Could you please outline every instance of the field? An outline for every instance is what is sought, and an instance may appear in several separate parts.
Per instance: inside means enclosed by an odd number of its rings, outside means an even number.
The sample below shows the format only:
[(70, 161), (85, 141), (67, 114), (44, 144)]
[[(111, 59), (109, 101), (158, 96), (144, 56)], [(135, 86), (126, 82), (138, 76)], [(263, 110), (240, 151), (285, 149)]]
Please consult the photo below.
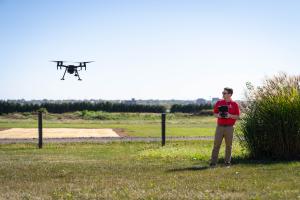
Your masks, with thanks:
[(216, 168), (208, 168), (208, 162), (213, 141), (180, 141), (168, 143), (166, 147), (160, 147), (160, 143), (138, 142), (133, 143), (127, 142), (115, 142), (103, 144), (87, 143), (48, 144), (42, 149), (38, 149), (32, 144), (18, 144), (0, 145), (0, 157), (1, 161), (0, 172), (0, 199), (277, 199), (300, 199), (299, 185), (300, 181), (300, 162), (281, 162), (253, 161), (246, 159), (245, 154), (236, 142), (234, 146), (234, 153), (233, 164), (231, 168), (226, 168), (221, 165)]
[[(247, 152), (239, 145), (238, 141), (234, 141), (232, 166), (227, 168), (221, 164), (224, 158), (224, 145), (221, 149), (220, 164), (215, 168), (208, 167), (213, 141), (209, 140), (200, 140), (196, 141), (167, 141), (166, 146), (162, 147), (160, 142), (117, 142), (95, 143), (91, 142), (69, 143), (46, 143), (42, 149), (38, 149), (34, 143), (0, 144), (0, 199), (277, 199), (300, 199), (300, 161), (284, 161), (252, 160), (247, 157)], [(101, 116), (99, 120), (92, 117), (82, 117), (80, 113), (70, 113), (62, 115), (46, 114), (44, 127), (97, 128), (117, 128), (124, 129), (129, 136), (160, 136), (160, 114), (115, 114), (99, 113), (94, 116)], [(215, 121), (213, 117), (194, 116), (181, 114), (168, 115), (167, 132), (168, 136), (208, 136), (213, 135)], [(37, 127), (36, 115), (15, 113), (0, 116), (0, 128), (23, 127)], [(104, 119), (102, 115), (107, 115)]]
[[(76, 113), (56, 114), (45, 114), (44, 119), (43, 127), (48, 128), (105, 128), (122, 129), (129, 136), (152, 137), (161, 137), (161, 115), (153, 113), (117, 113), (95, 112), (74, 112)], [(167, 114), (166, 125), (166, 132), (167, 136), (210, 136), (214, 135), (214, 132), (216, 120), (211, 116), (200, 116), (188, 114), (179, 114)], [(37, 127), (37, 117), (35, 114), (27, 113), (22, 114), (20, 113), (14, 113), (0, 116), (0, 128), (32, 128)]]

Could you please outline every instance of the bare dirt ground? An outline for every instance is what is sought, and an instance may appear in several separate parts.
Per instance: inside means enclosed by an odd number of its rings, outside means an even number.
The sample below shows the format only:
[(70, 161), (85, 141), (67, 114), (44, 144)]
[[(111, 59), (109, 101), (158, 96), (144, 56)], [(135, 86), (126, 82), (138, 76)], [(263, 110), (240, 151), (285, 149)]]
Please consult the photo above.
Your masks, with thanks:
[[(44, 128), (43, 131), (43, 138), (87, 138), (94, 137), (92, 138), (101, 137), (121, 137), (112, 129), (86, 129), (66, 128)], [(36, 128), (12, 128), (10, 129), (0, 130), (0, 139), (31, 139), (38, 138), (38, 129)]]

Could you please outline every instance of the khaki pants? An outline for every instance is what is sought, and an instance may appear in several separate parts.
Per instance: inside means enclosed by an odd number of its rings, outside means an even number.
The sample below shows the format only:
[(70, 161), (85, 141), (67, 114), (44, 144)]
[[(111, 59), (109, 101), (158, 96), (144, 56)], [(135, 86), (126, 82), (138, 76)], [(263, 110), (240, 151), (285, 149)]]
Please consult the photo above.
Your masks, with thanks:
[(225, 163), (230, 163), (231, 159), (232, 144), (233, 136), (234, 129), (233, 126), (222, 126), (218, 125), (216, 128), (215, 136), (214, 141), (214, 146), (212, 151), (211, 162), (212, 164), (216, 164), (217, 163), (219, 151), (222, 143), (223, 137), (225, 138), (225, 146), (226, 144), (225, 151)]

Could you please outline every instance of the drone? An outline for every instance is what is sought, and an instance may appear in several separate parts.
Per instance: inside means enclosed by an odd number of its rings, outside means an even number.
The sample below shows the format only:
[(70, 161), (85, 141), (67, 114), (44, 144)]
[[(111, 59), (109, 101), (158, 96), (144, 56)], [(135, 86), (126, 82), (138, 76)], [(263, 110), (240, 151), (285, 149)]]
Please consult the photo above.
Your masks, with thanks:
[(74, 63), (79, 63), (79, 65), (65, 65), (62, 63), (67, 61), (50, 61), (52, 62), (56, 62), (57, 64), (57, 70), (60, 69), (62, 69), (64, 66), (65, 70), (63, 76), (61, 79), (61, 80), (65, 80), (64, 78), (67, 71), (70, 74), (74, 74), (74, 76), (78, 77), (79, 82), (80, 81), (82, 80), (79, 75), (78, 71), (78, 69), (80, 69), (79, 71), (81, 71), (83, 67), (86, 71), (86, 64), (89, 63), (93, 62), (95, 61), (80, 62), (76, 62)]

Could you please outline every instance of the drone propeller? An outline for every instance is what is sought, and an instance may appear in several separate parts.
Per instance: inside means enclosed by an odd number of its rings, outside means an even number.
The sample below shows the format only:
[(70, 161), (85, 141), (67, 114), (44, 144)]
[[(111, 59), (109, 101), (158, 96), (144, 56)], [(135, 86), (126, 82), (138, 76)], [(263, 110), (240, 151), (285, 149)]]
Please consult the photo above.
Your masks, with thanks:
[(74, 63), (79, 63), (79, 67), (80, 67), (82, 71), (82, 67), (84, 67), (86, 71), (86, 65), (87, 63), (91, 63), (95, 61), (84, 61), (82, 62), (76, 62)]
[(49, 62), (66, 62), (68, 61), (56, 60), (52, 60)]
[(61, 66), (63, 65), (63, 62), (68, 62), (66, 61), (49, 61), (52, 62), (56, 62), (57, 64), (57, 70), (59, 66), (61, 70)]
[(84, 61), (82, 62), (73, 62), (76, 63), (82, 64), (80, 63), (84, 64), (91, 63), (95, 61)]

